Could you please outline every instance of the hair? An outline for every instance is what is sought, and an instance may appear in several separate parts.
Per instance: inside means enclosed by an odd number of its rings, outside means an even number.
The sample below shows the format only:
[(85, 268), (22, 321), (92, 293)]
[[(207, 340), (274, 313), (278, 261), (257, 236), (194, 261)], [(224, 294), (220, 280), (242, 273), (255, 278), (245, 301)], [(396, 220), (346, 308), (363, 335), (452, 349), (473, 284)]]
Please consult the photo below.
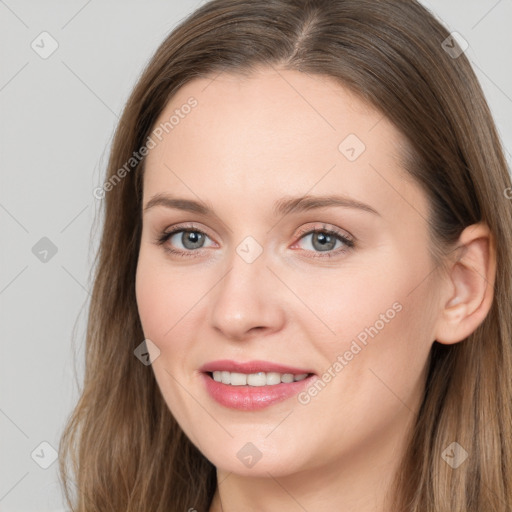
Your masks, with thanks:
[[(115, 133), (107, 169), (107, 182), (144, 146), (160, 113), (178, 90), (195, 78), (213, 77), (223, 72), (249, 75), (262, 65), (333, 78), (387, 117), (405, 137), (410, 147), (404, 152), (407, 174), (421, 187), (429, 201), (430, 252), (440, 267), (465, 227), (485, 221), (495, 241), (497, 268), (490, 311), (475, 331), (460, 343), (446, 346), (434, 341), (430, 354), (424, 395), (394, 482), (395, 512), (510, 512), (512, 489), (512, 250), (512, 220), (510, 204), (503, 196), (511, 181), (499, 136), (483, 93), (466, 55), (452, 56), (442, 46), (451, 34), (429, 11), (414, 0), (212, 0), (184, 19), (167, 37), (146, 66), (128, 100)], [(152, 371), (134, 356), (134, 350), (144, 339), (135, 297), (135, 279), (142, 224), (141, 206), (144, 158), (105, 194), (102, 236), (94, 264), (94, 280), (87, 325), (84, 384), (75, 408), (69, 416), (60, 441), (59, 468), (66, 499), (73, 511), (152, 512), (184, 511), (192, 507), (201, 512), (209, 508), (217, 484), (215, 467), (188, 439), (167, 407)], [(455, 441), (468, 452), (468, 460), (455, 470), (442, 459), (443, 451)]]

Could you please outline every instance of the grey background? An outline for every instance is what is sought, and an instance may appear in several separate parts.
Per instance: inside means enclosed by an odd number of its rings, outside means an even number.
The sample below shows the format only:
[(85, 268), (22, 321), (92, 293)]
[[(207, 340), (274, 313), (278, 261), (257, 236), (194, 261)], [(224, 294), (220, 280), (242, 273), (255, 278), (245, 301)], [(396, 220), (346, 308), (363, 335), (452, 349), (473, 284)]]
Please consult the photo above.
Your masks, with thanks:
[[(113, 132), (123, 106), (143, 66), (174, 25), (203, 2), (198, 0), (162, 1), (29, 1), (0, 0), (0, 147), (1, 151), (0, 224), (1, 228), (0, 293), (1, 348), (0, 361), (0, 506), (2, 512), (64, 510), (57, 475), (57, 461), (44, 470), (40, 465), (51, 463), (51, 449), (43, 441), (57, 449), (62, 427), (77, 398), (83, 372), (83, 346), (90, 285), (89, 274), (100, 233), (93, 231), (99, 203), (91, 192), (102, 182)], [(510, 32), (512, 0), (433, 0), (422, 2), (437, 14), (452, 31), (460, 32), (470, 45), (467, 51), (485, 91), (510, 159), (512, 148), (512, 36)], [(38, 36), (46, 30), (58, 44), (57, 50), (45, 60), (32, 49), (31, 43), (42, 45)], [(47, 237), (58, 252), (36, 253), (48, 248)], [(51, 42), (46, 38), (45, 50)]]

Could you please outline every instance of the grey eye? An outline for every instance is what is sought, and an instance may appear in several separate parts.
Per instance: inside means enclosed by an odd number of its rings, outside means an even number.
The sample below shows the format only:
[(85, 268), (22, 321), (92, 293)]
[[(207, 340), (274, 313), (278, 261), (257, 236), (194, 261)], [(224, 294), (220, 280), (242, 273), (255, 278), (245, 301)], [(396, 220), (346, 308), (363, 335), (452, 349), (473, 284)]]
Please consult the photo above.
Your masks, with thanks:
[(206, 237), (203, 233), (196, 231), (180, 231), (171, 236), (171, 243), (176, 245), (176, 241), (172, 240), (177, 238), (185, 249), (191, 250), (201, 248), (205, 241)]

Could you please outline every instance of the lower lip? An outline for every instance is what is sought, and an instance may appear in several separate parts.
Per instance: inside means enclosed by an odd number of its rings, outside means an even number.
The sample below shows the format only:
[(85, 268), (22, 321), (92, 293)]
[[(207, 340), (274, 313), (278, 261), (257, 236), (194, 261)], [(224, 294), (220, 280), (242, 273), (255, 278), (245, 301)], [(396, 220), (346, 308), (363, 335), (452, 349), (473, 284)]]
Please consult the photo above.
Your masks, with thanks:
[(297, 394), (310, 384), (314, 375), (311, 375), (303, 380), (290, 383), (284, 383), (268, 386), (234, 386), (221, 383), (216, 381), (207, 373), (202, 374), (206, 387), (207, 391), (213, 399), (223, 406), (234, 409), (249, 411), (263, 409), (273, 404), (287, 399)]

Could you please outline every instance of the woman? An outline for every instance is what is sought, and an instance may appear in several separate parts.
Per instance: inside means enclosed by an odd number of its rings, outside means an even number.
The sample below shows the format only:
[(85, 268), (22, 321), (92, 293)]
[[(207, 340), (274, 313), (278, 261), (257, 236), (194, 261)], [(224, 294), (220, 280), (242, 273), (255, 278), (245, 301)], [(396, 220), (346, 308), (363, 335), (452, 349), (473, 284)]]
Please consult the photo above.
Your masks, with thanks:
[(67, 494), (72, 510), (153, 511), (241, 511), (280, 510), (505, 512), (512, 505), (511, 262), (512, 222), (507, 192), (511, 185), (498, 135), (477, 79), (456, 39), (418, 3), (407, 0), (267, 0), (263, 1), (213, 0), (184, 20), (161, 45), (130, 96), (114, 139), (106, 180), (99, 193), (105, 203), (105, 217), (89, 319), (84, 390), (61, 439), (61, 476), (72, 492), (65, 462), (69, 456), (76, 479), (76, 497)]

